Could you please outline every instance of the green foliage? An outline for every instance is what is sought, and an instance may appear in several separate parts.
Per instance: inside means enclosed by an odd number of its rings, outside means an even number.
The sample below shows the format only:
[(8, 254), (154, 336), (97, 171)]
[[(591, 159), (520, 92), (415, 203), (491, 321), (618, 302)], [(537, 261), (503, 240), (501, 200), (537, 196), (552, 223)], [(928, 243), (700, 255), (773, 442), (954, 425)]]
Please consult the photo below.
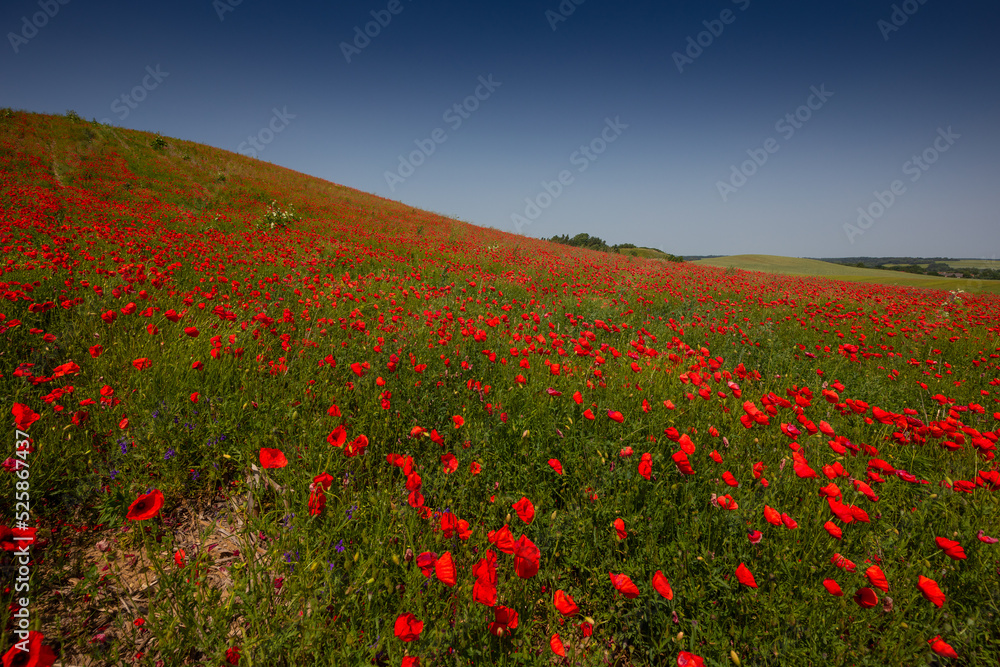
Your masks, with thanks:
[(259, 231), (268, 231), (283, 230), (287, 229), (290, 224), (300, 221), (301, 217), (297, 214), (293, 206), (290, 205), (285, 208), (281, 208), (276, 201), (272, 201), (264, 215), (256, 221), (256, 229)]
[(166, 148), (168, 144), (165, 139), (161, 136), (157, 135), (150, 143), (151, 147), (157, 150), (162, 150)]

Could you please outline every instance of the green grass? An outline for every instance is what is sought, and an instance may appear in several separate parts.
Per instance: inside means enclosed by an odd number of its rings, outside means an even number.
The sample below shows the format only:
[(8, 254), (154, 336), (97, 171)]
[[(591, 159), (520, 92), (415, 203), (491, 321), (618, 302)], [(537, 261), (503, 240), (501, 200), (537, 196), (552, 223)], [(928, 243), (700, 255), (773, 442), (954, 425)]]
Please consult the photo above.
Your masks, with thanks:
[(848, 266), (819, 260), (768, 255), (736, 255), (730, 256), (697, 260), (693, 264), (788, 275), (825, 277), (841, 280), (942, 290), (962, 290), (967, 292), (1000, 294), (1000, 282), (994, 281), (938, 277)]

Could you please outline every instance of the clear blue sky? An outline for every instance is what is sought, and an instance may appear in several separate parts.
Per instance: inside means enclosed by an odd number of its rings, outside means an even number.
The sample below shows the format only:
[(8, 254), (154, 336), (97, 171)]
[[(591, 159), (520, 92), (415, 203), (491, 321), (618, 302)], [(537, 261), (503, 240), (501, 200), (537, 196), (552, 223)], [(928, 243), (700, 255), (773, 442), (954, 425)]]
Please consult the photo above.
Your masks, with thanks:
[[(0, 9), (0, 105), (53, 114), (73, 109), (82, 116), (243, 152), (256, 151), (260, 159), (478, 224), (515, 232), (512, 215), (522, 216), (521, 232), (536, 237), (589, 232), (611, 243), (633, 242), (679, 254), (764, 253), (815, 257), (911, 255), (991, 258), (1000, 255), (1000, 123), (1000, 6), (993, 2), (897, 1), (855, 0), (833, 3), (726, 0), (707, 2), (576, 0), (481, 2), (410, 0), (329, 3), (267, 0), (209, 0), (166, 2), (7, 0)], [(859, 225), (859, 206), (870, 213)]]

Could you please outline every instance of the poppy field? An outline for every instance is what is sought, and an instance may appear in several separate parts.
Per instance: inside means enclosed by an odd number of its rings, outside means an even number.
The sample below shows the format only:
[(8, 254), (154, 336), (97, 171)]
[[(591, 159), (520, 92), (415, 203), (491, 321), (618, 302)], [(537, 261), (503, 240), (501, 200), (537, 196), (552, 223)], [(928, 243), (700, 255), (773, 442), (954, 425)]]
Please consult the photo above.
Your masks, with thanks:
[(0, 385), (8, 415), (0, 483), (2, 665), (474, 665), (991, 665), (1000, 662), (1000, 479), (996, 457), (1000, 423), (1000, 296), (736, 271), (582, 250), (469, 225), (208, 146), (68, 118), (0, 111), (0, 289)]

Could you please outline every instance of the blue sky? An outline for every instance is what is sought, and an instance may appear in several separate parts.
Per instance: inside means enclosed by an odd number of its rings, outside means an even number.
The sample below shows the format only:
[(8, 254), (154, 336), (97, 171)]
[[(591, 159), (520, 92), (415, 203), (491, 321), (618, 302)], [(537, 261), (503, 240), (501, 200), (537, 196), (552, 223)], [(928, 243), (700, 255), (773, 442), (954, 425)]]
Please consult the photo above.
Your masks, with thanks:
[(478, 224), (537, 237), (587, 232), (613, 243), (629, 242), (683, 255), (757, 253), (815, 257), (912, 255), (992, 258), (1000, 255), (1000, 189), (996, 185), (1000, 147), (1000, 43), (995, 36), (1000, 10), (996, 3), (927, 1), (808, 3), (719, 0), (711, 2), (618, 2), (587, 0), (487, 3), (417, 0), (324, 3), (268, 0), (206, 0), (160, 3), (9, 0), (0, 9), (0, 105), (53, 114), (73, 109), (82, 116), (247, 153), (282, 166)]

